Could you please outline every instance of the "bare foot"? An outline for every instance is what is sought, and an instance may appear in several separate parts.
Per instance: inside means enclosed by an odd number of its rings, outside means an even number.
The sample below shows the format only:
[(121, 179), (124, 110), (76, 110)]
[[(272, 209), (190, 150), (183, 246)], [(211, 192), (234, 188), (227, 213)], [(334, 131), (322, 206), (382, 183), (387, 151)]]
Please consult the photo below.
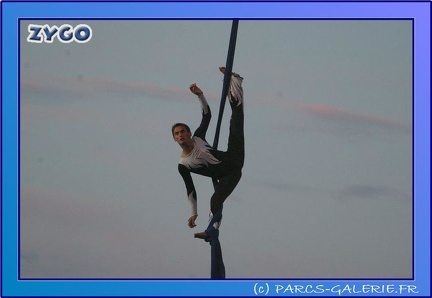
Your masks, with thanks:
[[(226, 69), (227, 68), (222, 66), (218, 68), (220, 69), (219, 70), (224, 74), (225, 74)], [(232, 75), (236, 77), (240, 77), (239, 76), (237, 73), (233, 72), (232, 71)]]
[(206, 232), (198, 232), (200, 233), (195, 233), (194, 236), (194, 238), (204, 239), (204, 240), (208, 238), (208, 236)]

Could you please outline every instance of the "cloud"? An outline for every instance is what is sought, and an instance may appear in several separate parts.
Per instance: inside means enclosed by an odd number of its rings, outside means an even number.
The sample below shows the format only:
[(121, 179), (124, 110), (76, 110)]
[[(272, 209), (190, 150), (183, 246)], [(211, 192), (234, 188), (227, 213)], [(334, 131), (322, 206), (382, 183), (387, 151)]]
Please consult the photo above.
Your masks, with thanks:
[(128, 82), (123, 82), (110, 80), (92, 79), (78, 79), (77, 81), (73, 80), (66, 80), (70, 83), (85, 90), (94, 90), (117, 94), (133, 96), (137, 95), (142, 96), (146, 96), (158, 98), (170, 99), (174, 99), (180, 97), (190, 97), (190, 91), (177, 88), (172, 88), (160, 86), (155, 84), (151, 84)]
[[(34, 100), (34, 95), (42, 97), (44, 102), (48, 101), (53, 102), (63, 99), (70, 100), (87, 100), (97, 98), (104, 96), (114, 96), (121, 100), (142, 97), (157, 99), (178, 101), (179, 100), (190, 100), (191, 94), (188, 88), (184, 88), (164, 86), (139, 82), (124, 82), (112, 80), (93, 78), (85, 78), (80, 75), (75, 78), (57, 78), (42, 82), (35, 80), (25, 80), (20, 83), (21, 95), (26, 99)], [(354, 134), (369, 132), (378, 129), (408, 133), (412, 133), (412, 128), (411, 124), (399, 120), (348, 110), (335, 106), (323, 104), (305, 104), (290, 100), (279, 100), (268, 100), (264, 103), (280, 109), (292, 110), (312, 116), (311, 120), (318, 121), (320, 130), (325, 131), (339, 132)], [(261, 99), (251, 96), (248, 99), (248, 104), (255, 105), (263, 104)], [(209, 101), (218, 100), (221, 95), (210, 93), (206, 93), (206, 97)]]
[[(57, 99), (65, 98), (72, 99), (81, 99), (99, 95), (113, 95), (122, 99), (141, 97), (170, 100), (188, 100), (193, 96), (190, 92), (187, 87), (183, 88), (163, 86), (155, 84), (150, 84), (139, 82), (121, 82), (121, 81), (92, 78), (86, 78), (79, 76), (76, 78), (65, 78), (53, 79), (43, 82), (36, 80), (25, 80), (20, 82), (21, 95), (28, 97), (35, 95), (40, 95)], [(213, 94), (206, 94), (207, 99), (213, 99), (218, 98)]]
[(351, 199), (370, 200), (391, 199), (395, 201), (404, 201), (408, 202), (412, 197), (412, 196), (402, 191), (382, 185), (353, 184), (355, 185), (350, 185), (341, 190), (336, 199), (342, 200)]
[(412, 199), (412, 195), (396, 188), (383, 185), (363, 184), (354, 184), (338, 187), (340, 188), (333, 188), (309, 185), (304, 185), (287, 181), (274, 179), (261, 179), (253, 182), (253, 186), (259, 186), (278, 191), (285, 194), (295, 194), (295, 197), (300, 198), (312, 196), (318, 196), (322, 198), (334, 198), (339, 201), (354, 200), (364, 201), (385, 200), (389, 200), (401, 202), (408, 202)]
[(411, 126), (407, 123), (400, 121), (374, 115), (359, 112), (351, 111), (329, 105), (316, 105), (295, 103), (293, 106), (299, 111), (307, 113), (314, 116), (322, 122), (325, 122), (330, 125), (336, 125), (345, 130), (363, 130), (373, 128), (379, 128), (389, 130), (395, 130), (407, 133), (411, 133)]
[(34, 98), (42, 99), (42, 102), (57, 103), (60, 99), (75, 100), (88, 98), (89, 94), (84, 92), (81, 90), (72, 88), (71, 86), (62, 86), (52, 81), (45, 82), (33, 81), (22, 81), (20, 84), (20, 92), (21, 100), (31, 99), (34, 100)]
[(281, 191), (281, 192), (285, 193), (287, 192), (299, 194), (309, 194), (319, 192), (320, 194), (323, 190), (321, 188), (309, 185), (305, 185), (297, 183), (290, 182), (286, 180), (278, 179), (274, 178), (270, 179), (264, 177), (260, 177), (260, 178), (253, 182), (253, 185), (272, 189)]

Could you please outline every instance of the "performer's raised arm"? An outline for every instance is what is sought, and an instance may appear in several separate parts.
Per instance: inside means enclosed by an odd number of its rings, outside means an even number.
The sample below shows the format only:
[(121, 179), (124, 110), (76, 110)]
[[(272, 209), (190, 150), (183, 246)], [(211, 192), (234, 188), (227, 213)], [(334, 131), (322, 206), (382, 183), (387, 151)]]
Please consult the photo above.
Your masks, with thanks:
[(205, 140), (205, 136), (211, 119), (211, 111), (203, 92), (196, 84), (197, 83), (192, 83), (190, 87), (191, 92), (198, 96), (198, 98), (200, 102), (202, 110), (202, 118), (201, 122), (199, 126), (196, 130), (194, 134), (195, 135)]
[(202, 90), (195, 84), (197, 83), (194, 83), (190, 85), (190, 88), (191, 92), (198, 96), (198, 97), (200, 101), (203, 114), (207, 114), (209, 111), (209, 107), (205, 97)]

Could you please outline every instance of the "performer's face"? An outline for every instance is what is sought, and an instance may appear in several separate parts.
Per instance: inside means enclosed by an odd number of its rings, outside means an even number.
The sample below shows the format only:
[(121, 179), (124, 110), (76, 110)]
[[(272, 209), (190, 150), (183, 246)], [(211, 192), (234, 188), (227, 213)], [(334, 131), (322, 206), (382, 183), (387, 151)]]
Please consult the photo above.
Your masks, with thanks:
[(187, 131), (186, 127), (182, 126), (178, 126), (174, 128), (173, 133), (173, 137), (175, 141), (176, 142), (180, 145), (182, 145), (191, 141), (191, 133), (188, 131)]

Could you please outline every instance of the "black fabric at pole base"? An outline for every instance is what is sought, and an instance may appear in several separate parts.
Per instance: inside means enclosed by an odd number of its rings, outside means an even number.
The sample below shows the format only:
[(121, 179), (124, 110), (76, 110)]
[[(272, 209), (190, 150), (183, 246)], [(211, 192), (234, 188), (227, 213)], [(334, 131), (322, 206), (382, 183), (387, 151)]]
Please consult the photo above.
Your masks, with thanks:
[(213, 238), (215, 239), (210, 240), (211, 250), (211, 278), (214, 279), (225, 279), (225, 268), (222, 255), (222, 251), (219, 239), (217, 238)]

